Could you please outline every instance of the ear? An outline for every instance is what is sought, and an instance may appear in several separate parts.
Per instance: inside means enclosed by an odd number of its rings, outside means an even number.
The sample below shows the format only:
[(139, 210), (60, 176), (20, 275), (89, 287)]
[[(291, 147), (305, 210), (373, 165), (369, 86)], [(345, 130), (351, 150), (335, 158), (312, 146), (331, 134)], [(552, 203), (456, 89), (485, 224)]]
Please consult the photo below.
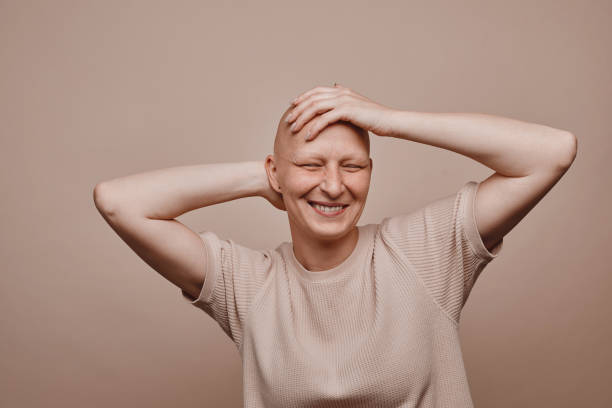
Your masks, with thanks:
[(270, 185), (277, 193), (281, 193), (281, 189), (277, 177), (277, 165), (275, 160), (275, 156), (273, 154), (266, 156), (265, 163), (265, 167), (268, 179)]

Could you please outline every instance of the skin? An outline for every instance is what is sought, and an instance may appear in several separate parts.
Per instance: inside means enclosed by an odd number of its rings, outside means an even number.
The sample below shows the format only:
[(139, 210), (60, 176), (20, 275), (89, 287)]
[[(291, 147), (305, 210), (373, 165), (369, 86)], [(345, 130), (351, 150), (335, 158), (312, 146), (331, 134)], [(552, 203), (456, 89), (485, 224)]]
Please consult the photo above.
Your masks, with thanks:
[[(358, 236), (356, 225), (366, 201), (372, 169), (368, 133), (439, 147), (468, 157), (492, 169), (494, 173), (480, 182), (475, 196), (474, 215), (478, 231), (486, 248), (492, 251), (502, 240), (548, 192), (570, 167), (577, 153), (577, 138), (568, 131), (512, 119), (476, 113), (430, 113), (392, 109), (377, 103), (343, 86), (317, 87), (300, 94), (283, 115), (277, 131), (274, 154), (261, 161), (180, 166), (130, 175), (98, 183), (94, 190), (94, 203), (104, 218), (120, 237), (149, 265), (195, 299), (199, 295), (206, 275), (204, 253), (201, 239), (196, 232), (176, 220), (178, 216), (195, 209), (246, 197), (262, 196), (275, 207), (288, 213), (296, 258), (310, 271), (328, 270), (344, 261), (354, 249)], [(323, 218), (308, 205), (308, 200), (350, 203), (344, 214), (336, 218)], [(318, 166), (307, 166), (306, 155), (319, 154)], [(349, 159), (362, 160), (369, 167), (357, 170)]]
[(379, 136), (392, 137), (414, 142), (422, 143), (452, 151), (471, 158), (492, 169), (494, 173), (480, 183), (475, 195), (474, 214), (478, 231), (486, 248), (491, 252), (500, 244), (503, 238), (550, 190), (570, 167), (577, 154), (577, 138), (570, 132), (548, 126), (478, 113), (433, 113), (397, 110), (379, 104), (345, 87), (335, 84), (334, 87), (316, 87), (301, 94), (293, 100), (293, 110), (288, 116), (292, 132), (300, 132), (306, 126), (309, 141), (317, 138), (320, 131), (336, 121), (347, 121)]
[[(298, 260), (307, 270), (314, 271), (328, 270), (342, 263), (352, 252), (357, 244), (359, 233), (356, 225), (365, 206), (370, 184), (373, 162), (370, 156), (370, 145), (368, 132), (348, 122), (340, 121), (331, 124), (321, 131), (316, 139), (306, 141), (305, 136), (311, 126), (306, 125), (298, 132), (292, 132), (286, 118), (292, 107), (283, 113), (279, 123), (274, 145), (274, 154), (266, 156), (265, 166), (271, 188), (279, 195), (287, 212), (292, 238), (294, 254)], [(323, 202), (349, 204), (340, 216), (330, 218), (319, 214), (309, 204), (310, 200)]]

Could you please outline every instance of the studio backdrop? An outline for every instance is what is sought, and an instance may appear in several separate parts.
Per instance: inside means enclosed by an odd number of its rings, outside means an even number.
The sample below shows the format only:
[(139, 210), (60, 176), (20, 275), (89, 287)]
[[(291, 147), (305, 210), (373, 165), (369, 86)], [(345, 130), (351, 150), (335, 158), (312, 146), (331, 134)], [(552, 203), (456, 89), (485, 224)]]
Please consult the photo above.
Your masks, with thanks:
[[(474, 286), (461, 317), (461, 347), (475, 407), (612, 407), (612, 319), (611, 189), (610, 178), (612, 88), (611, 3), (603, 1), (343, 1), (339, 2), (111, 1), (5, 1), (0, 1), (0, 101), (2, 214), (0, 296), (0, 407), (237, 407), (242, 405), (241, 360), (232, 342), (208, 315), (184, 302), (179, 289), (142, 261), (107, 225), (94, 206), (93, 189), (100, 181), (160, 168), (194, 164), (262, 160), (271, 152), (279, 117), (296, 95), (317, 85), (340, 83), (388, 107), (423, 112), (478, 112), (542, 124), (572, 132), (578, 138), (578, 154), (571, 169), (504, 240), (504, 253), (487, 267)], [(384, 217), (411, 211), (455, 192), (469, 180), (483, 181), (493, 170), (465, 156), (431, 146), (371, 135), (371, 154), (374, 164), (370, 190), (359, 224), (379, 223)], [(273, 248), (291, 239), (286, 214), (257, 196), (187, 212), (177, 219), (195, 231), (212, 230), (221, 237), (255, 249)]]

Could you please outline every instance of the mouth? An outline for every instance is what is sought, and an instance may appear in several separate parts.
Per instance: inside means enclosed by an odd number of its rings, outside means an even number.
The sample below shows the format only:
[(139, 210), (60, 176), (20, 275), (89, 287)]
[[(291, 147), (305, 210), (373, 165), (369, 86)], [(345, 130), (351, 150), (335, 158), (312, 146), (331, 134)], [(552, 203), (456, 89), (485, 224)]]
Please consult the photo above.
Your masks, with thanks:
[[(350, 204), (345, 204), (325, 205), (318, 202), (308, 201), (308, 204), (313, 208), (315, 212), (323, 216), (328, 217), (334, 217), (342, 214), (349, 205)], [(331, 202), (327, 204), (332, 204)]]

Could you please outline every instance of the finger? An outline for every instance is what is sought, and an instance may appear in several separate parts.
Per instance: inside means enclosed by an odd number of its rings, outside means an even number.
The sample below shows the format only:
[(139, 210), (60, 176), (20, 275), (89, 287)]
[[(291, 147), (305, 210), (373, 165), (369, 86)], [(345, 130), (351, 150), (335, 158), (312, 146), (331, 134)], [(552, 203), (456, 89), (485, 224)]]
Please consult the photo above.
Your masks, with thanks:
[(314, 101), (310, 102), (307, 106), (299, 115), (295, 120), (293, 124), (290, 129), (294, 132), (297, 132), (316, 115), (326, 112), (334, 108), (339, 104), (337, 98), (327, 96)]
[(330, 98), (335, 96), (335, 94), (330, 92), (326, 92), (324, 93), (320, 93), (311, 95), (310, 97), (304, 100), (296, 106), (293, 109), (287, 116), (286, 119), (287, 122), (290, 123), (296, 120), (302, 113), (304, 111), (310, 107), (314, 103), (318, 101)]
[(364, 100), (368, 100), (367, 98), (354, 91), (353, 90), (346, 87), (337, 83), (335, 83), (334, 88), (335, 89), (342, 95), (346, 95), (354, 97), (360, 99)]
[(330, 92), (328, 91), (334, 90), (334, 88), (328, 87), (323, 87), (320, 86), (313, 88), (301, 94), (292, 101), (292, 104), (295, 105), (299, 104), (299, 103), (313, 94), (320, 92)]
[(291, 112), (287, 115), (286, 120), (289, 123), (293, 122), (298, 116), (314, 102), (322, 99), (326, 99), (334, 96), (334, 93), (330, 92), (320, 92), (322, 93), (313, 94), (309, 97), (303, 100), (297, 105), (293, 108)]
[(305, 138), (306, 141), (310, 141), (317, 137), (320, 132), (327, 126), (331, 124), (340, 120), (346, 120), (345, 113), (342, 108), (338, 108), (329, 111), (321, 115), (314, 119), (310, 128)]

